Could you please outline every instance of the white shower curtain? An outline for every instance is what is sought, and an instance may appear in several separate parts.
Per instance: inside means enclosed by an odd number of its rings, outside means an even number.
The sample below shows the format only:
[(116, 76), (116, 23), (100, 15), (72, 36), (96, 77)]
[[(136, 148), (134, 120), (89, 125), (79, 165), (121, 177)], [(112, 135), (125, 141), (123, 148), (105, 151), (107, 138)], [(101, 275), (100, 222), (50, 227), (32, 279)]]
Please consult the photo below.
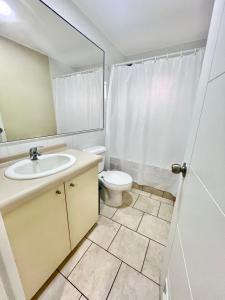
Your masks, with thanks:
[(111, 74), (108, 99), (107, 116), (107, 137), (108, 157), (109, 167), (123, 170), (127, 172), (132, 176), (134, 181), (140, 184), (151, 186), (176, 194), (177, 181), (178, 176), (171, 174), (170, 167), (172, 163), (182, 163), (195, 99), (195, 93), (199, 78), (204, 51), (201, 49), (197, 53), (169, 58), (165, 58), (147, 61), (139, 64), (117, 66), (113, 66)]
[(103, 89), (102, 80), (102, 70), (100, 68), (94, 71), (85, 73), (76, 73), (72, 75), (53, 79), (53, 89), (55, 112), (56, 116), (57, 134), (77, 131), (100, 128), (102, 127), (102, 105), (103, 107), (102, 98)]

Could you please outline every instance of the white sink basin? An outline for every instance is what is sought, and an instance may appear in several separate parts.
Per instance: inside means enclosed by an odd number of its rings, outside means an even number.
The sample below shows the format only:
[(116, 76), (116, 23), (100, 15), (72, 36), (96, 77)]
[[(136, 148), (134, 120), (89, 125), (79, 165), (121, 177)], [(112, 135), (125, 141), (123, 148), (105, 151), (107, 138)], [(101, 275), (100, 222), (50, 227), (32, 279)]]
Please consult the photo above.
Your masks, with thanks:
[(68, 154), (57, 153), (53, 154), (43, 155), (39, 156), (37, 160), (24, 159), (14, 164), (7, 168), (5, 172), (5, 176), (12, 179), (31, 179), (43, 177), (51, 175), (66, 169), (73, 165), (77, 161), (76, 157)]

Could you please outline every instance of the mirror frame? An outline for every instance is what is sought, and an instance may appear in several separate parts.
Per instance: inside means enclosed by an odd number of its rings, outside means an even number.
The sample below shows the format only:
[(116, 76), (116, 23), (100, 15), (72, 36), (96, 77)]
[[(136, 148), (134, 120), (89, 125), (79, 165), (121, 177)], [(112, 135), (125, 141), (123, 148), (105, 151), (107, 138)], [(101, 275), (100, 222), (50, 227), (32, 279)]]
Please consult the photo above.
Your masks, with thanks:
[(64, 133), (59, 134), (42, 136), (24, 139), (13, 140), (13, 141), (0, 142), (0, 147), (7, 144), (11, 144), (22, 143), (37, 140), (41, 140), (55, 138), (59, 137), (75, 135), (92, 132), (103, 131), (105, 130), (105, 90), (104, 86), (105, 82), (105, 51), (99, 46), (94, 42), (78, 29), (51, 7), (42, 0), (39, 0), (40, 3), (50, 10), (56, 15), (70, 26), (79, 33), (90, 42), (94, 45), (100, 50), (101, 50), (103, 55), (102, 60), (103, 65), (102, 90), (102, 128), (97, 128), (78, 131), (76, 131)]

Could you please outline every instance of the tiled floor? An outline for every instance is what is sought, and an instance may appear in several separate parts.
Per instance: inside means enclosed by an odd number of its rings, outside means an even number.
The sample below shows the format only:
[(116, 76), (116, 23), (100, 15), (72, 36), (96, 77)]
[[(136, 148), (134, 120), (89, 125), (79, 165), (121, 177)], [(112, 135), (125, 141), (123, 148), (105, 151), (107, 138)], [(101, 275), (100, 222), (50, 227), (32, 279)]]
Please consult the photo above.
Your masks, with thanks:
[(160, 270), (167, 243), (171, 218), (173, 210), (173, 201), (153, 195), (144, 191), (133, 189), (132, 192), (127, 192), (123, 194), (124, 206), (118, 209), (107, 206), (102, 202), (101, 205), (101, 212), (98, 223), (83, 241), (75, 253), (60, 270), (58, 274), (45, 290), (39, 298), (43, 300), (58, 300), (81, 299), (100, 300), (109, 299), (124, 300), (128, 299), (137, 300), (159, 300), (159, 280)]

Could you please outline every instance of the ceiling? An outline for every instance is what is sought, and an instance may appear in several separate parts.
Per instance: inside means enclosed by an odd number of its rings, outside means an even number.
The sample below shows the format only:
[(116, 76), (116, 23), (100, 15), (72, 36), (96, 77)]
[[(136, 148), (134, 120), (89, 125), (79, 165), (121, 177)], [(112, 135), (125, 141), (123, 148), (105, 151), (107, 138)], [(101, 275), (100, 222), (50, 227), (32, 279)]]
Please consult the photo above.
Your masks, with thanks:
[(208, 31), (213, 4), (214, 0), (72, 0), (80, 9), (106, 36), (113, 44), (124, 56), (128, 56), (146, 52), (158, 49), (191, 42), (207, 38)]

